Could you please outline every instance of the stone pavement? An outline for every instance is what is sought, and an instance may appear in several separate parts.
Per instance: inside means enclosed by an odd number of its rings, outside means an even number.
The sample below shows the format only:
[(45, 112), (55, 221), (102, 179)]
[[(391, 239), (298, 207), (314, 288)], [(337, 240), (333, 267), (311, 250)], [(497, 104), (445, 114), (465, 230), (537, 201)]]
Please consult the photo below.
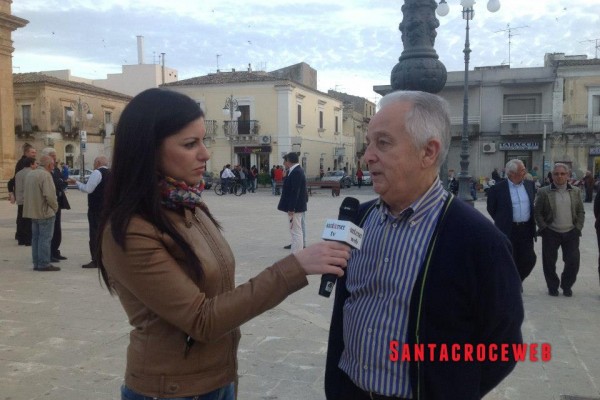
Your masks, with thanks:
[[(59, 263), (63, 271), (51, 273), (32, 272), (30, 247), (19, 247), (14, 239), (16, 207), (4, 201), (0, 205), (0, 400), (100, 400), (117, 399), (124, 369), (125, 353), (130, 328), (117, 298), (112, 298), (101, 285), (96, 270), (84, 270), (80, 266), (89, 261), (85, 195), (70, 189), (68, 196), (73, 209), (63, 212), (63, 237), (62, 252), (70, 259)], [(524, 285), (525, 319), (523, 333), (526, 343), (551, 343), (552, 359), (548, 362), (521, 362), (515, 370), (486, 400), (513, 399), (535, 400), (600, 397), (600, 339), (600, 291), (596, 267), (598, 255), (591, 204), (586, 204), (586, 220), (581, 247), (581, 268), (572, 298), (547, 296), (541, 266), (541, 241), (536, 244), (538, 264)], [(332, 300), (317, 295), (319, 277), (310, 277), (310, 286), (291, 296), (279, 306), (242, 326), (242, 339), (239, 354), (240, 400), (323, 400), (323, 378), (328, 329)], [(210, 190), (205, 195), (206, 202), (221, 223), (237, 258), (236, 282), (242, 283), (289, 252), (281, 247), (290, 243), (283, 214), (276, 211), (277, 197), (271, 195), (269, 189), (262, 189), (257, 193), (238, 197), (230, 196), (218, 197)], [(341, 197), (332, 198), (325, 189), (310, 198), (307, 225), (309, 244), (319, 241), (325, 218), (336, 218), (343, 196), (350, 195), (365, 201), (375, 196), (370, 187), (343, 189)], [(475, 203), (485, 215), (485, 199)]]

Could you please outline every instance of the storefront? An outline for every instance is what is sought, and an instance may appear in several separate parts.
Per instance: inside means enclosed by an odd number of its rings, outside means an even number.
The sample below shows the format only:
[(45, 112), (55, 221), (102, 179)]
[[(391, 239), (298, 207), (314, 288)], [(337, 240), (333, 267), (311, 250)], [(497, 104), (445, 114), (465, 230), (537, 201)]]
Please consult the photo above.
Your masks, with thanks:
[(526, 168), (531, 169), (533, 166), (533, 151), (537, 151), (540, 150), (540, 143), (536, 141), (507, 141), (499, 144), (499, 150), (505, 152), (504, 159), (505, 157), (504, 163), (508, 162), (508, 161), (513, 159), (517, 159), (521, 160), (524, 164)]
[(269, 171), (270, 167), (269, 162), (269, 157), (272, 151), (272, 146), (238, 146), (233, 149), (237, 157), (237, 164), (243, 167), (250, 168), (255, 164), (261, 172), (265, 171)]

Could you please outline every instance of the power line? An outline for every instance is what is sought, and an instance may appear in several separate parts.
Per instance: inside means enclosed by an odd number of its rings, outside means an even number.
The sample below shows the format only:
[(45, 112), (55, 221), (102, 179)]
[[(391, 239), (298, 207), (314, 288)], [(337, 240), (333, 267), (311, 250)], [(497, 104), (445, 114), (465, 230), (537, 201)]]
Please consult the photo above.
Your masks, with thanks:
[(503, 32), (507, 32), (508, 38), (508, 64), (510, 68), (511, 62), (511, 48), (512, 40), (511, 42), (512, 37), (518, 35), (518, 34), (512, 32), (515, 30), (524, 28), (528, 28), (530, 26), (522, 26), (510, 28), (510, 24), (507, 24), (507, 28), (505, 29), (500, 30), (493, 32), (496, 33)]

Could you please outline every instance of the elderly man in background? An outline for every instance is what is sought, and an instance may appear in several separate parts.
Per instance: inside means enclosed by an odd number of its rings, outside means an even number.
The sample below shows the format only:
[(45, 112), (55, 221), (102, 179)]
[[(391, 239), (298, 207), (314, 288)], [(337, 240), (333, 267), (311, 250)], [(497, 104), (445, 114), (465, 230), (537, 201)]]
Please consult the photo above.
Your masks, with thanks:
[(32, 236), (32, 223), (30, 218), (24, 218), (23, 215), (24, 193), (25, 189), (25, 178), (31, 171), (37, 168), (37, 161), (33, 158), (26, 158), (23, 164), (24, 168), (19, 171), (15, 176), (15, 184), (14, 186), (16, 202), (18, 207), (17, 220), (17, 226), (18, 244), (20, 245), (31, 246)]
[[(24, 168), (24, 163), (27, 158), (31, 158), (35, 159), (37, 154), (37, 150), (29, 143), (25, 143), (22, 148), (23, 154), (21, 158), (17, 161), (13, 178), (10, 179), (7, 184), (7, 188), (9, 193), (9, 201), (13, 204), (16, 202), (15, 185), (16, 184), (15, 179), (18, 172)], [(17, 229), (15, 234), (15, 238), (21, 246), (23, 244), (20, 238), (21, 234), (19, 230), (19, 216), (17, 216)]]
[(42, 155), (48, 155), (54, 160), (54, 167), (51, 173), (56, 190), (57, 202), (59, 206), (55, 217), (54, 230), (51, 245), (51, 262), (58, 262), (68, 258), (61, 254), (60, 247), (62, 240), (61, 209), (70, 209), (70, 205), (67, 199), (65, 190), (67, 187), (67, 183), (63, 178), (62, 172), (58, 166), (57, 155), (56, 150), (50, 146), (42, 150)]
[(91, 258), (89, 263), (82, 265), (82, 268), (97, 268), (96, 258), (97, 248), (97, 242), (98, 232), (103, 205), (105, 187), (110, 175), (108, 167), (108, 160), (106, 156), (97, 156), (94, 161), (94, 170), (85, 184), (74, 179), (69, 179), (68, 183), (76, 184), (79, 190), (88, 194), (88, 213), (87, 213), (89, 225), (89, 247)]
[(536, 227), (534, 215), (535, 183), (525, 179), (526, 169), (522, 161), (514, 158), (506, 163), (507, 179), (501, 181), (489, 189), (487, 200), (487, 210), (496, 225), (511, 241), (513, 257), (522, 282), (530, 274), (534, 267), (537, 259), (534, 249), (534, 240), (536, 236)]
[[(552, 181), (551, 185), (540, 188), (536, 197), (534, 208), (535, 221), (539, 229), (539, 233), (542, 238), (542, 257), (544, 274), (550, 296), (559, 296), (559, 285), (563, 290), (564, 297), (572, 297), (572, 287), (576, 280), (580, 263), (579, 241), (584, 223), (585, 215), (580, 190), (576, 187), (569, 184), (568, 180), (571, 174), (570, 168), (566, 164), (556, 163), (552, 171)], [(556, 272), (556, 266), (559, 246), (562, 250), (564, 267), (560, 280)]]
[(32, 219), (32, 247), (33, 269), (36, 271), (60, 271), (60, 268), (50, 264), (51, 258), (51, 242), (54, 230), (55, 214), (59, 207), (57, 201), (55, 189), (51, 173), (54, 168), (54, 160), (49, 156), (45, 155), (40, 158), (39, 164), (41, 168), (37, 168), (26, 175), (25, 182), (23, 217)]

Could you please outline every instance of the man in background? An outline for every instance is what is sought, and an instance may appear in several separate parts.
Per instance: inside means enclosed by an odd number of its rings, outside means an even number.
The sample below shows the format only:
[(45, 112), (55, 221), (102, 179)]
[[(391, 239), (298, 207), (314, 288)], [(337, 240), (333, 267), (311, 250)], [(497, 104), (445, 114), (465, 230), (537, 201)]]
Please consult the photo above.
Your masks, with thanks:
[(51, 172), (54, 168), (54, 160), (49, 156), (45, 155), (40, 158), (40, 167), (30, 172), (25, 179), (25, 184), (23, 214), (24, 218), (31, 218), (32, 224), (32, 249), (33, 269), (36, 271), (60, 271), (60, 268), (50, 264), (51, 258), (51, 242), (54, 230), (54, 226), (55, 214), (58, 209), (56, 194)]
[[(534, 204), (534, 214), (536, 223), (539, 229), (539, 234), (542, 238), (542, 256), (544, 275), (550, 296), (559, 296), (558, 287), (562, 288), (564, 296), (569, 297), (573, 296), (572, 287), (576, 280), (580, 264), (579, 240), (585, 220), (585, 213), (580, 191), (577, 187), (573, 186), (568, 183), (571, 172), (568, 166), (562, 163), (556, 163), (552, 171), (553, 182), (549, 185), (539, 189)], [(562, 249), (564, 267), (560, 280), (556, 272), (556, 265), (559, 247)]]
[(60, 247), (62, 240), (62, 236), (61, 209), (70, 209), (70, 205), (67, 199), (65, 190), (67, 187), (67, 181), (63, 180), (62, 171), (58, 167), (56, 149), (49, 147), (42, 149), (42, 155), (48, 155), (54, 160), (54, 167), (51, 173), (56, 190), (57, 202), (59, 206), (55, 216), (55, 220), (54, 231), (51, 244), (51, 262), (58, 262), (68, 258), (61, 254)]
[(304, 214), (307, 210), (308, 195), (306, 184), (306, 178), (303, 169), (298, 163), (298, 156), (294, 151), (284, 156), (284, 165), (288, 172), (284, 181), (280, 200), (277, 209), (287, 213), (290, 228), (291, 238), (291, 249), (292, 253), (302, 250), (304, 246), (304, 237), (302, 227), (302, 221)]
[(30, 218), (24, 218), (23, 215), (24, 193), (25, 189), (25, 178), (31, 171), (37, 168), (37, 161), (33, 158), (26, 158), (23, 164), (24, 168), (19, 171), (15, 176), (15, 184), (14, 186), (16, 202), (18, 207), (17, 220), (17, 237), (19, 245), (31, 246), (32, 236), (32, 222)]
[[(29, 143), (25, 143), (22, 148), (23, 154), (21, 158), (16, 163), (14, 176), (8, 182), (7, 187), (9, 194), (9, 200), (12, 205), (16, 202), (15, 187), (15, 179), (16, 175), (20, 170), (24, 168), (24, 163), (27, 158), (31, 158), (35, 159), (37, 154), (37, 150)], [(18, 229), (19, 219), (17, 216), (17, 230), (15, 234), (15, 240), (19, 241), (19, 233)]]
[(537, 259), (534, 249), (534, 242), (536, 235), (536, 227), (534, 215), (535, 183), (525, 179), (526, 169), (522, 161), (514, 159), (507, 162), (505, 169), (508, 179), (502, 180), (488, 190), (487, 209), (496, 226), (511, 240), (513, 257), (522, 282), (530, 274), (535, 265)]
[(108, 168), (108, 159), (104, 156), (97, 156), (94, 161), (94, 170), (85, 184), (74, 179), (70, 179), (69, 182), (77, 185), (78, 189), (83, 192), (88, 193), (88, 213), (87, 213), (89, 225), (89, 247), (91, 258), (89, 263), (82, 265), (82, 268), (97, 268), (96, 258), (97, 250), (97, 242), (98, 232), (103, 205), (105, 187), (110, 176), (110, 172)]

